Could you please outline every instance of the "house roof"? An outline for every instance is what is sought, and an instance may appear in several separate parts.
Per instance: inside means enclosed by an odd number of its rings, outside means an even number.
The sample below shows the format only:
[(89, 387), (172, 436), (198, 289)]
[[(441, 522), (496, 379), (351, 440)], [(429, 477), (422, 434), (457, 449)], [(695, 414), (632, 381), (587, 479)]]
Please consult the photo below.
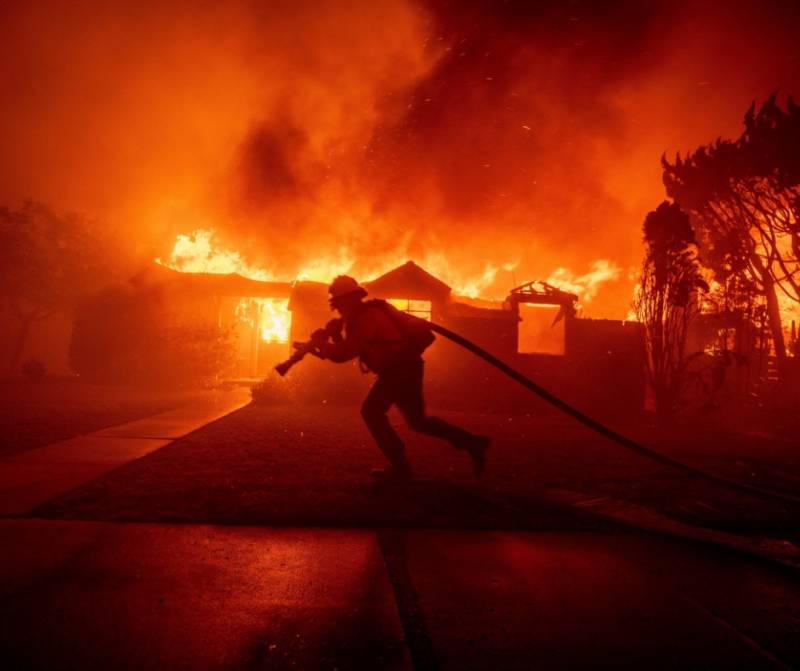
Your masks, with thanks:
[[(249, 297), (292, 298), (292, 303), (321, 304), (327, 306), (327, 284), (312, 282), (300, 282), (295, 284), (288, 282), (258, 281), (234, 273), (224, 274), (181, 272), (157, 263), (152, 263), (131, 279), (131, 283), (139, 287), (161, 287), (174, 291), (184, 291), (194, 295), (213, 294), (222, 296)], [(449, 286), (413, 262), (408, 262), (363, 285), (372, 297), (385, 298), (402, 298), (443, 302), (448, 300), (451, 290)]]
[(292, 288), (289, 304), (289, 309), (293, 311), (304, 308), (308, 310), (328, 310), (328, 284), (319, 282), (309, 281), (298, 281)]
[(253, 280), (234, 273), (226, 274), (198, 273), (180, 272), (157, 263), (153, 263), (131, 279), (132, 284), (142, 287), (162, 287), (176, 291), (183, 291), (194, 294), (214, 294), (222, 296), (250, 297), (288, 298), (291, 290), (291, 283)]
[(371, 296), (382, 298), (405, 298), (415, 300), (446, 301), (451, 293), (451, 287), (429, 273), (412, 261), (408, 262), (364, 285)]

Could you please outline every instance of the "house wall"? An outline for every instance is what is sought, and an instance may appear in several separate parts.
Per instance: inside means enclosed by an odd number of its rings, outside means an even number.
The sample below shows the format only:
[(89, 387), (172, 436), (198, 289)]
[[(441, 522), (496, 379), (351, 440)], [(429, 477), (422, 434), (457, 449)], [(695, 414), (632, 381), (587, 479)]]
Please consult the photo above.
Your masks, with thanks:
[(447, 315), (441, 320), (444, 326), (458, 333), (495, 354), (505, 356), (517, 353), (518, 333), (518, 323), (516, 315), (509, 311), (507, 315), (498, 318), (466, 317)]
[[(639, 413), (644, 405), (644, 346), (641, 329), (635, 324), (604, 320), (581, 320), (569, 317), (564, 320), (564, 355), (518, 353), (518, 316), (513, 310), (481, 310), (480, 316), (461, 314), (448, 302), (437, 300), (432, 304), (433, 320), (469, 339), (519, 370), (544, 387), (587, 412), (597, 415)], [(438, 335), (437, 340), (426, 352), (426, 394), (433, 406), (501, 412), (543, 411), (545, 406), (516, 383), (475, 356)], [(365, 395), (374, 376), (361, 374), (357, 364), (338, 366), (325, 362), (307, 359), (292, 372), (299, 397), (317, 401), (336, 402), (359, 402)], [(327, 308), (326, 294), (310, 287), (294, 296), (290, 305), (293, 313), (292, 338), (304, 341), (313, 330), (324, 325), (333, 315)], [(418, 292), (409, 298), (422, 300)]]
[(580, 395), (590, 403), (605, 407), (640, 411), (644, 406), (646, 383), (644, 330), (640, 323), (613, 320), (571, 319), (567, 321), (565, 337), (566, 357), (570, 367), (580, 379), (582, 389)]

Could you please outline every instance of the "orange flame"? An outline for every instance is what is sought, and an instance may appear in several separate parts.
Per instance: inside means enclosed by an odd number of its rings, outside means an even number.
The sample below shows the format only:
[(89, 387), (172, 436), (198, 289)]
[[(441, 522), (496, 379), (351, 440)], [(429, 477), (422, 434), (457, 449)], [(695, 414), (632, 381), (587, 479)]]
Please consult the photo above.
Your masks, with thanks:
[(546, 281), (557, 288), (578, 295), (580, 304), (586, 304), (590, 302), (596, 297), (600, 287), (603, 283), (615, 280), (619, 277), (621, 270), (617, 265), (607, 259), (599, 259), (592, 262), (590, 271), (582, 275), (576, 275), (566, 268), (560, 267), (555, 270)]
[(266, 270), (246, 263), (237, 251), (221, 249), (216, 243), (214, 230), (198, 229), (187, 235), (178, 235), (168, 261), (163, 261), (159, 258), (155, 259), (157, 263), (181, 272), (198, 273), (226, 274), (235, 273), (253, 280), (267, 281), (276, 279)]
[[(247, 263), (237, 251), (221, 249), (214, 240), (214, 231), (198, 229), (190, 235), (178, 235), (168, 262), (156, 259), (157, 263), (181, 272), (224, 274), (236, 273), (247, 278), (262, 281), (275, 280), (273, 274), (265, 269)], [(290, 335), (291, 317), (287, 299), (281, 299), (249, 297), (240, 299), (235, 308), (235, 315), (240, 321), (258, 329), (264, 342), (287, 343)]]
[[(235, 273), (251, 279), (263, 281), (316, 281), (327, 282), (337, 275), (351, 272), (357, 263), (347, 247), (341, 247), (334, 256), (320, 256), (307, 262), (297, 270), (293, 277), (278, 277), (271, 270), (248, 263), (237, 251), (219, 247), (214, 230), (198, 229), (187, 235), (178, 235), (168, 260), (155, 259), (158, 263), (181, 272)], [(517, 267), (517, 261), (498, 264), (487, 262), (482, 273), (470, 276), (462, 274), (440, 253), (428, 252), (421, 255), (420, 264), (452, 287), (454, 295), (473, 299), (503, 297), (496, 295), (487, 295), (494, 284), (499, 285), (498, 274), (502, 271), (511, 275)], [(237, 306), (236, 317), (259, 330), (265, 342), (287, 342), (290, 334), (291, 316), (286, 299), (257, 298), (242, 298)], [(617, 279), (621, 269), (609, 260), (599, 259), (592, 263), (590, 271), (579, 276), (562, 266), (553, 271), (547, 281), (554, 286), (578, 295), (581, 302), (585, 304), (595, 298), (602, 284)], [(409, 260), (403, 249), (372, 262), (364, 281), (377, 277)], [(501, 291), (507, 292), (510, 282)]]
[(257, 299), (260, 307), (260, 331), (261, 337), (265, 342), (284, 343), (288, 342), (290, 333), (291, 321), (291, 314), (288, 308), (288, 300), (284, 299), (277, 299), (261, 298)]

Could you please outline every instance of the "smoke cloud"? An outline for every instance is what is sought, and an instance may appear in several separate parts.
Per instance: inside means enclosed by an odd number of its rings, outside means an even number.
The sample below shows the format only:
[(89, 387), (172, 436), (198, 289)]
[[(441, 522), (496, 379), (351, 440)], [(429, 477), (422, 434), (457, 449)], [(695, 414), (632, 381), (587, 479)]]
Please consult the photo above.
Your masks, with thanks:
[(556, 269), (569, 269), (577, 278), (590, 272), (599, 258), (625, 270), (603, 285), (587, 309), (594, 316), (625, 316), (632, 292), (628, 269), (640, 263), (642, 218), (663, 199), (659, 161), (661, 153), (691, 149), (716, 137), (738, 135), (746, 106), (775, 89), (800, 93), (800, 49), (795, 38), (800, 21), (794, 2), (544, 2), (401, 2), (239, 2), (222, 3), (172, 2), (19, 2), (0, 5), (3, 151), (0, 200), (11, 205), (32, 196), (58, 209), (85, 211), (124, 235), (131, 264), (168, 253), (176, 234), (213, 226), (227, 246), (287, 277), (320, 257), (353, 259), (353, 272), (366, 275), (389, 259), (435, 260), (457, 277), (481, 276), (493, 267), (486, 293), (500, 297), (516, 282), (550, 277)]

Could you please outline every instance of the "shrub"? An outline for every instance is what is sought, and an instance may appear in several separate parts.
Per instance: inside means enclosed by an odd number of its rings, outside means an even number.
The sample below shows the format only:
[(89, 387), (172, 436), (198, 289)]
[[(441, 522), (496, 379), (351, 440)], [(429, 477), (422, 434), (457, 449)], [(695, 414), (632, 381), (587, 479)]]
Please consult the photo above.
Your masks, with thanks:
[(76, 373), (92, 381), (108, 383), (165, 384), (172, 386), (207, 386), (215, 384), (229, 372), (235, 357), (234, 334), (228, 329), (201, 321), (194, 323), (185, 318), (181, 321), (176, 320), (159, 293), (137, 292), (126, 286), (105, 289), (82, 304), (76, 314), (70, 348), (70, 362)]

